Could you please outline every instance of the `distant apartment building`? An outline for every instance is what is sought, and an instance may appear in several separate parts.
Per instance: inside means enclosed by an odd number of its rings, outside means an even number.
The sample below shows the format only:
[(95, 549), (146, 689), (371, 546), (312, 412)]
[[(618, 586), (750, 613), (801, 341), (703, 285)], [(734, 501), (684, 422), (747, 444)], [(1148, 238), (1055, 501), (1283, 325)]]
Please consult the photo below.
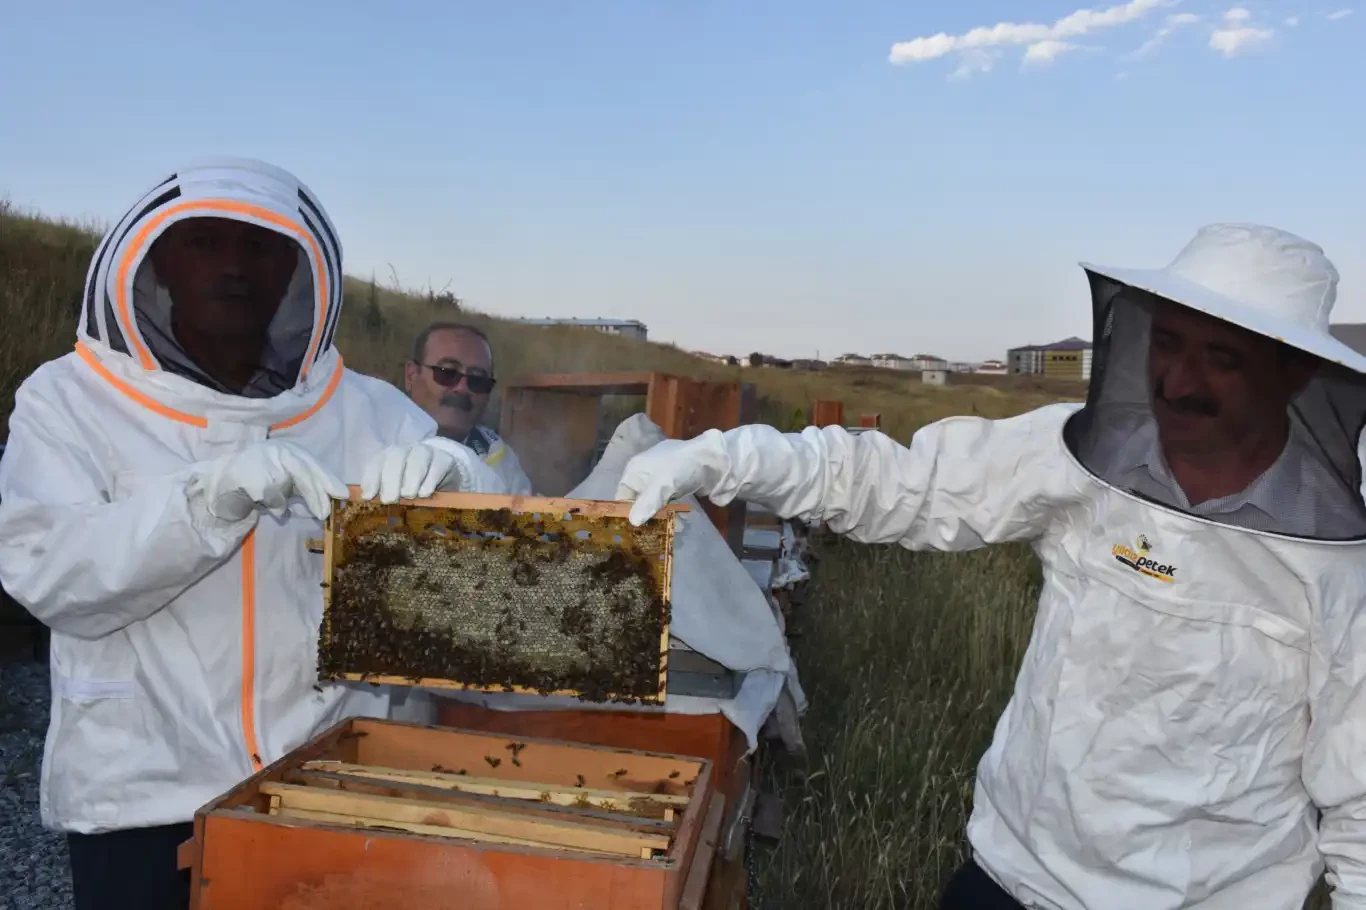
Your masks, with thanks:
[(1092, 361), (1092, 343), (1079, 338), (1073, 337), (1052, 344), (1027, 346), (1011, 349), (1007, 355), (1007, 369), (1010, 374), (1036, 374), (1054, 378), (1071, 379), (1086, 381), (1090, 380)]
[(882, 353), (872, 355), (868, 358), (872, 366), (885, 369), (904, 370), (911, 369), (911, 359), (895, 353)]
[(542, 326), (575, 326), (641, 340), (647, 340), (647, 327), (642, 322), (635, 320), (617, 320), (598, 318), (587, 319), (581, 318), (532, 318), (519, 320), (526, 324)]
[(928, 370), (951, 371), (966, 371), (971, 365), (951, 363), (935, 355), (919, 354), (909, 357), (893, 353), (873, 354), (867, 361), (874, 367), (905, 371), (922, 372)]
[(948, 371), (950, 366), (947, 360), (936, 355), (928, 354), (917, 354), (909, 360), (908, 369), (915, 371)]

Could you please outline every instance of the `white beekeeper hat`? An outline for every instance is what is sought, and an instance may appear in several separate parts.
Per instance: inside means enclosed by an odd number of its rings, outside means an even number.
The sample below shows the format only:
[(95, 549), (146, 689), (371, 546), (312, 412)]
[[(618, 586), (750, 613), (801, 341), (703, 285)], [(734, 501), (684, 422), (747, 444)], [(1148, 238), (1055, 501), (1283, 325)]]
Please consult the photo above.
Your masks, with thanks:
[(1203, 227), (1167, 267), (1154, 270), (1109, 268), (1080, 263), (1086, 271), (1118, 283), (1143, 290), (1277, 340), (1328, 361), (1342, 365), (1358, 373), (1366, 373), (1366, 358), (1329, 334), (1329, 317), (1336, 298), (1339, 274), (1320, 246), (1283, 230), (1254, 224), (1214, 224)]

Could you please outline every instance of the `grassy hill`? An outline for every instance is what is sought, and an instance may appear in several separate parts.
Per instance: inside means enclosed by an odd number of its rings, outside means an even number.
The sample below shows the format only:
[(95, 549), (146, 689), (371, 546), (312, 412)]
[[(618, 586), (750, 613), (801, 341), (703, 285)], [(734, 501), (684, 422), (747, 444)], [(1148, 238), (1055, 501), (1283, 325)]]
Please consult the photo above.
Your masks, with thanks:
[[(949, 558), (821, 539), (811, 597), (791, 628), (794, 652), (812, 707), (804, 725), (810, 764), (771, 769), (788, 807), (787, 831), (781, 845), (760, 855), (759, 876), (763, 908), (932, 908), (944, 877), (963, 857), (962, 829), (970, 804), (973, 772), (1007, 696), (1031, 626), (1038, 570), (1027, 550), (1009, 547)], [(757, 383), (763, 420), (792, 430), (813, 398), (841, 399), (851, 422), (861, 412), (881, 412), (885, 430), (905, 442), (914, 429), (941, 416), (974, 413), (998, 418), (1083, 392), (1074, 385), (1000, 378), (941, 388), (923, 386), (918, 376), (871, 369), (806, 373), (724, 367), (700, 360), (668, 345), (642, 343), (581, 329), (531, 327), (472, 312), (454, 313), (452, 303), (349, 280), (338, 344), (350, 367), (398, 382), (410, 342), (427, 320), (459, 315), (491, 333), (501, 376), (549, 371), (660, 370), (700, 377), (736, 377)], [(37, 365), (71, 350), (85, 272), (97, 238), (83, 228), (0, 209), (0, 419), (8, 419), (14, 389)]]
[[(903, 439), (925, 422), (953, 414), (975, 413), (995, 418), (1082, 393), (1076, 385), (1021, 377), (977, 377), (963, 384), (940, 388), (923, 386), (918, 375), (873, 369), (835, 369), (818, 373), (796, 373), (778, 369), (726, 367), (696, 358), (672, 345), (637, 341), (580, 328), (530, 326), (461, 308), (450, 298), (409, 293), (348, 277), (337, 344), (350, 367), (398, 383), (412, 340), (426, 323), (434, 319), (459, 318), (479, 325), (493, 339), (498, 375), (507, 378), (531, 373), (624, 370), (658, 370), (696, 377), (739, 379), (756, 383), (762, 399), (761, 414), (766, 421), (786, 426), (816, 398), (843, 398), (850, 419), (861, 412), (881, 411), (886, 431)], [(7, 418), (14, 389), (38, 364), (71, 351), (87, 267), (98, 238), (91, 230), (9, 210), (0, 202), (0, 320), (8, 328), (0, 343), (0, 420)]]

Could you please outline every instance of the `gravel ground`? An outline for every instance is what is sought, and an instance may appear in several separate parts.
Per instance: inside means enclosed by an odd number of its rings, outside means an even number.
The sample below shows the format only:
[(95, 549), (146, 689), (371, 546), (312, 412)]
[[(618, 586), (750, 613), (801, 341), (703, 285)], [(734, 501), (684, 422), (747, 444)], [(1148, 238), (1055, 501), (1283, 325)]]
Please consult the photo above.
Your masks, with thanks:
[(33, 661), (26, 651), (0, 659), (0, 910), (70, 910), (72, 903), (65, 840), (42, 828), (39, 821), (38, 792), (40, 766), (47, 726), (50, 693), (47, 665)]

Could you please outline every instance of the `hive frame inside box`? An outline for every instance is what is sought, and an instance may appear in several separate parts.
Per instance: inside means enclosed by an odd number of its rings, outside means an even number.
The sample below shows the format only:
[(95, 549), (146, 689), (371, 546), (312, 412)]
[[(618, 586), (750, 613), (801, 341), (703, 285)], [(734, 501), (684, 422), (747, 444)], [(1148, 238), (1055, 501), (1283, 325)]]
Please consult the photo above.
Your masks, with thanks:
[[(396, 505), (406, 510), (432, 509), (498, 511), (555, 516), (573, 516), (577, 519), (609, 518), (624, 519), (629, 517), (631, 503), (625, 502), (463, 493), (438, 493), (425, 499), (402, 499)], [(674, 514), (690, 511), (687, 505), (669, 504), (652, 518), (650, 522), (662, 522), (665, 541), (661, 595), (666, 613), (662, 623), (659, 650), (659, 680), (657, 689), (650, 694), (637, 696), (640, 705), (663, 706), (667, 691), (671, 593), (673, 566)], [(451, 679), (368, 674), (357, 672), (340, 673), (342, 679), (384, 684), (473, 691), (569, 696), (580, 696), (578, 689), (560, 689), (548, 692), (517, 685), (480, 685)], [(324, 611), (320, 633), (320, 643), (328, 637), (338, 536), (342, 533), (335, 508), (324, 524), (324, 535), (321, 546), (324, 559), (323, 576)], [(352, 504), (363, 503), (359, 487), (349, 487)]]
[[(381, 905), (397, 910), (460, 907), (464, 910), (511, 910), (525, 907), (660, 910), (699, 906), (707, 891), (727, 799), (715, 788), (712, 763), (705, 759), (468, 730), (439, 728), (374, 719), (350, 718), (303, 745), (195, 812), (193, 839), (180, 846), (179, 865), (191, 870), (192, 910), (242, 910), (266, 907), (294, 910)], [(422, 779), (430, 766), (478, 767), (481, 777), (562, 791), (597, 787), (617, 790), (627, 797), (670, 801), (675, 815), (641, 824), (670, 833), (667, 850), (649, 857), (528, 843), (495, 843), (482, 837), (431, 832), (434, 826), (454, 830), (451, 818), (430, 818), (436, 826), (393, 821), (382, 826), (350, 824), (349, 811), (280, 813), (280, 795), (314, 768), (337, 763), (346, 768), (400, 769)], [(594, 818), (607, 813), (522, 801), (517, 810), (531, 825), (576, 812), (588, 831), (635, 827), (619, 819)], [(484, 815), (481, 799), (499, 804), (487, 814), (501, 817), (509, 799), (463, 795), (429, 808), (438, 814)], [(390, 809), (408, 800), (379, 800)], [(358, 801), (374, 806), (377, 798), (363, 795)], [(339, 802), (350, 802), (344, 792), (335, 795)], [(508, 756), (521, 756), (515, 767)]]

